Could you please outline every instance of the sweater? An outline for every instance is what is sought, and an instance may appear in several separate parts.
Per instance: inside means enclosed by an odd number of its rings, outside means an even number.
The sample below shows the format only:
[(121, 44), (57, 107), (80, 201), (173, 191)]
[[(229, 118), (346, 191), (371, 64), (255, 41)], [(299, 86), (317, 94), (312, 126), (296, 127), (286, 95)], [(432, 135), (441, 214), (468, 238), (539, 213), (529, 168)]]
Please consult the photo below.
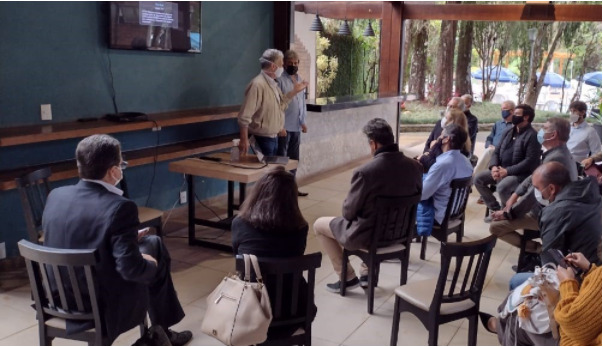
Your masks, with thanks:
[(261, 136), (275, 137), (279, 131), (283, 129), (284, 123), (284, 111), (287, 107), (291, 99), (282, 93), (277, 84), (265, 73), (262, 72), (250, 82), (245, 91), (245, 97), (238, 115), (238, 121), (239, 127), (243, 128), (247, 127), (249, 134)]
[(597, 345), (601, 345), (602, 341), (601, 335), (602, 313), (602, 275), (601, 266), (593, 266), (585, 276), (581, 287), (579, 288), (577, 280), (566, 280), (560, 283), (560, 300), (555, 309), (554, 315), (560, 329), (560, 346)]

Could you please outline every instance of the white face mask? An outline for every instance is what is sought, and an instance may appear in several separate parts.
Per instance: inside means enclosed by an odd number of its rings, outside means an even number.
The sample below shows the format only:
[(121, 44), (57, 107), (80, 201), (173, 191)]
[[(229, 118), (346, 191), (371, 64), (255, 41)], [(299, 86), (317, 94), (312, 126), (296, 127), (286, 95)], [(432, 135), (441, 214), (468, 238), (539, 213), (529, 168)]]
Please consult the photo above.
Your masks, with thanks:
[(570, 114), (570, 121), (571, 123), (575, 123), (579, 120), (580, 116), (577, 112), (575, 112)]
[(282, 67), (278, 67), (276, 71), (275, 70), (275, 74), (276, 78), (279, 78), (282, 74), (284, 70), (284, 68)]
[(114, 186), (118, 186), (120, 182), (123, 178), (123, 172), (120, 168), (121, 176), (118, 180), (117, 178), (113, 177), (112, 178), (116, 180), (116, 183), (115, 181)]
[(443, 117), (441, 120), (441, 127), (444, 128), (446, 124), (447, 120), (446, 117)]
[(534, 193), (536, 200), (537, 198), (538, 203), (546, 207), (547, 206), (551, 203), (547, 200), (543, 198), (542, 194), (539, 190), (534, 187)]

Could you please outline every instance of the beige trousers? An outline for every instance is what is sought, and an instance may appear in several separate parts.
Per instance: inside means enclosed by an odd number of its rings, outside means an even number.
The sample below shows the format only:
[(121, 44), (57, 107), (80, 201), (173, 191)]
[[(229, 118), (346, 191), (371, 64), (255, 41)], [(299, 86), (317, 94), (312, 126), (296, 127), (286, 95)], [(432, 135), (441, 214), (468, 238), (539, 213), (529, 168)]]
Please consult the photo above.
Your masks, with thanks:
[[(492, 221), (490, 225), (490, 233), (503, 241), (508, 243), (520, 249), (522, 235), (517, 230), (522, 229), (535, 230), (539, 230), (538, 221), (530, 211), (524, 217), (512, 220)], [(526, 245), (526, 251), (532, 253), (540, 253), (541, 245), (539, 242), (529, 240)]]
[[(316, 236), (320, 243), (322, 248), (330, 259), (334, 269), (338, 276), (341, 278), (342, 266), (343, 248), (335, 238), (330, 228), (329, 223), (336, 217), (319, 217), (314, 224), (314, 231)], [(346, 278), (348, 281), (356, 277), (355, 271), (348, 261)], [(360, 274), (363, 275), (368, 275), (368, 270), (365, 264), (362, 262)]]
[(482, 155), (479, 159), (474, 169), (473, 173), (474, 175), (482, 171), (488, 170), (489, 163), (494, 152), (494, 149), (489, 147), (485, 149)]

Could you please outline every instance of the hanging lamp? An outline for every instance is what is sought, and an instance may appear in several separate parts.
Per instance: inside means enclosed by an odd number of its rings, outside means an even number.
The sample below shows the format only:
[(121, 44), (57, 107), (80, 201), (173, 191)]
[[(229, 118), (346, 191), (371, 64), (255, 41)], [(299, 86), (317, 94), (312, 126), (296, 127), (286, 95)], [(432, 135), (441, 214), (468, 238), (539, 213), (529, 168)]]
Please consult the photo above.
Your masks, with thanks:
[(343, 23), (341, 23), (338, 33), (338, 35), (347, 36), (351, 35), (351, 31), (347, 20), (347, 3), (346, 1), (345, 12), (345, 19)]
[(310, 31), (320, 32), (324, 32), (324, 27), (320, 18), (318, 14), (318, 2), (316, 2), (316, 15), (311, 24)]
[(368, 37), (374, 37), (375, 35), (375, 33), (372, 27), (370, 20), (369, 20), (366, 28), (363, 33), (363, 36)]
[(311, 24), (311, 26), (309, 30), (312, 31), (323, 32), (324, 30), (324, 28), (321, 20), (320, 19), (318, 14), (317, 13)]

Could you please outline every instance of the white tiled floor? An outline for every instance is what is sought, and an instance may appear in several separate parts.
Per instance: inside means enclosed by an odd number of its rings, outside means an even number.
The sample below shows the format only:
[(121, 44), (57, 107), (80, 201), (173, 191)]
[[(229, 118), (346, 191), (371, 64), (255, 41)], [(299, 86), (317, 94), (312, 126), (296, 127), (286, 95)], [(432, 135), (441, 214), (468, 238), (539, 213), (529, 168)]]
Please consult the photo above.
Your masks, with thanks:
[[(336, 280), (328, 257), (324, 256), (322, 266), (317, 272), (315, 295), (318, 312), (313, 325), (313, 345), (389, 345), (394, 299), (393, 291), (399, 279), (399, 264), (383, 263), (379, 285), (375, 293), (375, 312), (370, 316), (366, 311), (366, 295), (361, 288), (350, 290), (345, 298), (325, 291), (325, 284)], [(195, 335), (191, 345), (216, 345), (218, 341), (199, 332), (206, 306), (205, 299), (224, 275), (234, 270), (234, 261), (232, 255), (202, 248), (188, 246), (184, 237), (186, 233), (184, 214), (176, 212), (170, 218), (167, 230), (174, 230), (165, 239), (173, 259), (173, 277), (180, 300), (187, 315), (174, 329), (191, 329)], [(37, 326), (34, 312), (30, 307), (29, 287), (25, 286), (0, 295), (0, 345), (38, 345)], [(321, 180), (302, 186), (301, 190), (308, 192), (309, 196), (300, 199), (300, 207), (310, 226), (319, 216), (340, 214), (342, 202), (348, 190), (352, 169), (335, 173)], [(481, 303), (482, 310), (492, 313), (507, 294), (508, 281), (512, 275), (511, 266), (517, 261), (518, 251), (499, 241), (493, 253)], [(413, 244), (408, 282), (436, 277), (439, 269), (438, 244), (433, 240), (429, 241), (426, 261), (420, 261), (418, 244)], [(466, 213), (465, 240), (475, 240), (488, 236), (488, 226), (482, 221), (485, 207), (476, 204), (477, 196), (474, 192), (470, 197)], [(404, 313), (401, 319), (399, 338), (399, 345), (427, 345), (427, 331), (414, 316)], [(444, 324), (440, 329), (439, 345), (467, 345), (467, 320)], [(402, 134), (401, 145), (408, 156), (420, 153), (427, 134)], [(478, 345), (498, 345), (496, 336), (486, 332), (480, 325), (478, 335)], [(136, 340), (138, 333), (136, 328), (118, 337), (115, 345), (130, 345)], [(309, 232), (306, 253), (322, 251), (314, 235)], [(54, 345), (83, 345), (79, 342), (56, 339)], [(359, 260), (353, 257), (352, 264), (358, 269)], [(478, 144), (476, 151), (480, 151), (484, 144)]]

